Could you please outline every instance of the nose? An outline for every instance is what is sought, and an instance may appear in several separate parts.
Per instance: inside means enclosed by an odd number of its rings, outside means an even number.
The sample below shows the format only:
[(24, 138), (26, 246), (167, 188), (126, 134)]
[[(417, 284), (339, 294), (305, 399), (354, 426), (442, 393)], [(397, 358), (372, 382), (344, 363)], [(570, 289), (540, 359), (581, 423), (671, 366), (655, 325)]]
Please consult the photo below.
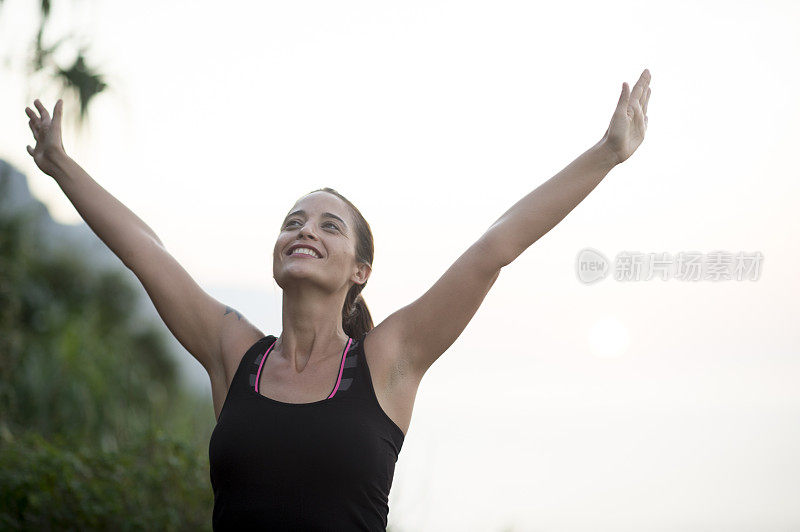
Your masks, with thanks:
[(317, 238), (314, 236), (313, 232), (308, 229), (308, 225), (304, 225), (300, 228), (299, 232), (299, 236), (301, 239), (305, 236), (311, 238), (312, 240)]

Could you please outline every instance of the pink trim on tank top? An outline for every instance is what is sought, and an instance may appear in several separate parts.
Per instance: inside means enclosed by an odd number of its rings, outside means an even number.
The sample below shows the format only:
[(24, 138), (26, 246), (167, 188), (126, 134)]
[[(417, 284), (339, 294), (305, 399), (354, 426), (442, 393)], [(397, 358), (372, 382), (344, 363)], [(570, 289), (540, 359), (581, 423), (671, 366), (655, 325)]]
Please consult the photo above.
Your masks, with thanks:
[(258, 389), (259, 379), (262, 367), (266, 359), (267, 355), (275, 344), (277, 341), (277, 337), (276, 339), (267, 350), (262, 358), (262, 360), (259, 366), (254, 387), (255, 390), (258, 394)]
[(349, 338), (345, 351), (342, 357), (339, 374), (337, 380), (334, 390), (328, 398), (330, 398), (334, 396), (340, 384), (343, 371), (343, 368), (348, 351), (352, 342), (352, 338)]
[[(326, 399), (333, 397), (338, 390), (343, 372), (343, 369), (347, 354), (352, 343), (352, 338), (349, 338), (345, 351), (342, 358), (336, 384), (333, 391)], [(254, 389), (258, 394), (258, 387), (261, 370), (268, 354), (274, 346), (277, 341), (277, 337), (276, 339), (267, 350), (264, 355), (258, 369), (255, 382)]]

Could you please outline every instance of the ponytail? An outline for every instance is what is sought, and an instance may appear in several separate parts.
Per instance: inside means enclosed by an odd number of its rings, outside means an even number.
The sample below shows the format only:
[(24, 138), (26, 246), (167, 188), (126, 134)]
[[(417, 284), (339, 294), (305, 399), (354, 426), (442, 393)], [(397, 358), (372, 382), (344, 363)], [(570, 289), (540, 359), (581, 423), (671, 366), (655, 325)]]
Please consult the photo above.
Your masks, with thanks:
[(365, 301), (360, 293), (366, 283), (362, 284), (354, 284), (348, 292), (342, 312), (342, 318), (343, 330), (347, 335), (355, 340), (359, 338), (374, 328), (372, 318)]

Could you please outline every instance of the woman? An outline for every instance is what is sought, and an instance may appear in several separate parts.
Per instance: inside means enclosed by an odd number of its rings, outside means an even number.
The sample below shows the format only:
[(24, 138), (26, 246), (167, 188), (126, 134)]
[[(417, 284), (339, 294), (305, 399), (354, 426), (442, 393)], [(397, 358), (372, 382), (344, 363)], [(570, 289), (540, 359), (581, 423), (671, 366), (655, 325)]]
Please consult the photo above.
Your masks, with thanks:
[(462, 255), (427, 292), (374, 327), (361, 293), (371, 273), (373, 246), (371, 228), (355, 206), (333, 189), (325, 188), (306, 194), (292, 207), (283, 222), (273, 252), (273, 276), (284, 292), (281, 336), (265, 335), (236, 311), (206, 294), (166, 250), (156, 234), (132, 212), (107, 192), (66, 155), (61, 139), (62, 100), (57, 101), (52, 118), (39, 100), (34, 101), (40, 115), (26, 107), (37, 146), (26, 148), (40, 169), (54, 178), (89, 226), (140, 280), (168, 328), (209, 373), (217, 423), (210, 441), (209, 454), (214, 495), (213, 526), (217, 530), (256, 526), (270, 530), (385, 530), (394, 467), (410, 423), (415, 394), (425, 372), (461, 334), (504, 267), (563, 219), (615, 166), (629, 158), (643, 140), (647, 125), (650, 73), (645, 69), (631, 92), (625, 82), (610, 124), (602, 139), (549, 180), (512, 206)]

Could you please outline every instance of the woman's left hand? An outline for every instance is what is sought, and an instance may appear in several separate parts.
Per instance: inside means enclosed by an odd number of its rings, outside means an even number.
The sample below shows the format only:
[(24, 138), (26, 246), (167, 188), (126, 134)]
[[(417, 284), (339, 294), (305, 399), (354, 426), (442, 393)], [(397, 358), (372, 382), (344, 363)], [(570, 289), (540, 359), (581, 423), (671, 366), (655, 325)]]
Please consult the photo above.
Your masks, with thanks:
[(610, 124), (603, 138), (604, 143), (609, 151), (615, 155), (620, 163), (628, 159), (643, 141), (647, 126), (647, 107), (651, 91), (649, 85), (651, 78), (649, 70), (645, 69), (636, 83), (631, 93), (628, 89), (628, 84), (624, 82), (621, 94)]

